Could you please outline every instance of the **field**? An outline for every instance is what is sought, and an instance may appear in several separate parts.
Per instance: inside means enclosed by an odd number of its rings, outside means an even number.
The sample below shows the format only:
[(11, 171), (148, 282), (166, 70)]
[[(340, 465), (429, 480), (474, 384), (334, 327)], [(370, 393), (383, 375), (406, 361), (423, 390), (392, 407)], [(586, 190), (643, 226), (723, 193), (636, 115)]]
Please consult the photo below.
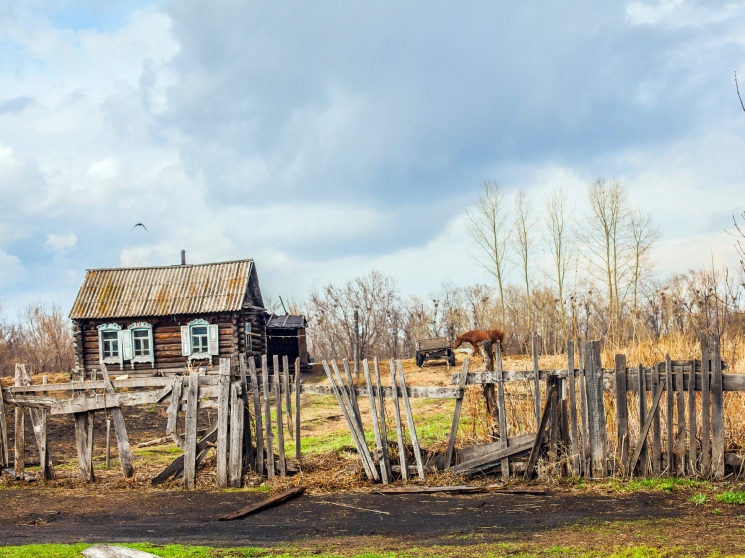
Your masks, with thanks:
[[(173, 443), (137, 448), (136, 444), (164, 436), (166, 420), (165, 406), (126, 407), (124, 411), (138, 475), (132, 482), (125, 481), (116, 461), (116, 443), (112, 443), (112, 468), (107, 470), (104, 461), (105, 419), (96, 418), (94, 460), (97, 482), (89, 485), (78, 480), (72, 420), (62, 416), (50, 418), (50, 451), (55, 464), (56, 480), (22, 484), (5, 475), (0, 478), (0, 524), (1, 556), (77, 556), (81, 547), (66, 545), (75, 542), (117, 541), (163, 545), (178, 543), (192, 546), (152, 549), (164, 556), (262, 556), (266, 555), (429, 556), (689, 556), (737, 555), (745, 553), (742, 537), (745, 527), (745, 487), (733, 478), (722, 484), (686, 479), (612, 480), (599, 483), (559, 477), (544, 466), (539, 467), (540, 479), (535, 485), (547, 488), (544, 496), (497, 494), (462, 496), (381, 496), (367, 483), (336, 401), (330, 396), (302, 395), (302, 458), (299, 474), (270, 482), (249, 476), (242, 490), (216, 490), (213, 452), (197, 476), (197, 492), (185, 492), (177, 481), (151, 488), (148, 480), (181, 452)], [(445, 445), (455, 403), (451, 400), (412, 399), (412, 406), (422, 445), (429, 451), (441, 451)], [(490, 431), (480, 386), (467, 389), (456, 446), (486, 441)], [(306, 485), (308, 495), (244, 521), (217, 524), (215, 517), (291, 485)], [(508, 388), (509, 435), (535, 430), (531, 386), (514, 382)], [(412, 360), (403, 361), (409, 386), (449, 386), (451, 374), (461, 368), (463, 355), (459, 355), (456, 367), (448, 370), (444, 363), (427, 363), (421, 372)], [(742, 393), (728, 393), (726, 403), (728, 449), (737, 450), (741, 445)], [(429, 475), (427, 484), (456, 484), (464, 481), (448, 472)], [(541, 356), (540, 368), (565, 368), (565, 356)], [(530, 359), (505, 357), (504, 369), (531, 369)], [(727, 358), (731, 372), (741, 371), (740, 346)], [(325, 374), (315, 365), (304, 383), (326, 383)], [(33, 474), (38, 459), (32, 444), (27, 444), (28, 471)], [(200, 410), (200, 429), (215, 420), (215, 410)], [(358, 400), (364, 422), (370, 425), (367, 399)], [(387, 362), (381, 362), (382, 383), (391, 385)], [(471, 371), (484, 367), (480, 356), (471, 359)], [(476, 483), (495, 483), (498, 477), (470, 479)], [(695, 350), (682, 355), (679, 346), (676, 358), (696, 358)], [(294, 441), (287, 438), (288, 455), (294, 456)], [(512, 481), (509, 487), (522, 487), (522, 481)], [(659, 360), (658, 349), (647, 360)], [(27, 543), (47, 543), (40, 547), (27, 547)], [(33, 437), (27, 420), (27, 441)], [(49, 379), (63, 382), (63, 374)], [(612, 355), (603, 354), (605, 366)]]

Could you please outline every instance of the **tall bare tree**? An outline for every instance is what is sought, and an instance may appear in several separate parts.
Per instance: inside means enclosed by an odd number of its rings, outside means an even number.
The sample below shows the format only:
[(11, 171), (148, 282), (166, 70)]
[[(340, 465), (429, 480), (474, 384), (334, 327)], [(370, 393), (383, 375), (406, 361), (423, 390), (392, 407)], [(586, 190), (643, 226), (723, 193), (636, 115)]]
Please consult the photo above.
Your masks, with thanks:
[(574, 210), (574, 204), (569, 204), (566, 192), (559, 186), (547, 198), (545, 207), (546, 225), (544, 229), (544, 241), (549, 250), (552, 262), (552, 273), (548, 274), (549, 280), (555, 285), (558, 295), (561, 325), (561, 339), (567, 339), (566, 316), (567, 316), (565, 302), (567, 278), (572, 262), (576, 255), (576, 244), (574, 235), (572, 214)]
[(500, 297), (502, 327), (506, 322), (506, 313), (504, 295), (506, 254), (510, 234), (507, 226), (505, 193), (495, 181), (483, 181), (482, 186), (482, 191), (475, 206), (466, 210), (466, 215), (468, 219), (468, 232), (478, 247), (475, 259), (496, 281)]
[(521, 190), (515, 195), (514, 210), (512, 244), (519, 262), (526, 295), (526, 312), (528, 323), (528, 331), (531, 335), (535, 329), (533, 317), (533, 307), (531, 303), (531, 296), (530, 273), (537, 229), (536, 216), (533, 209), (533, 200), (528, 194)]
[(636, 328), (638, 320), (638, 315), (640, 283), (645, 273), (651, 269), (651, 250), (660, 233), (658, 227), (654, 224), (651, 214), (638, 207), (631, 212), (629, 219), (632, 241), (632, 256), (630, 286), (632, 293), (632, 318), (634, 337), (636, 336)]

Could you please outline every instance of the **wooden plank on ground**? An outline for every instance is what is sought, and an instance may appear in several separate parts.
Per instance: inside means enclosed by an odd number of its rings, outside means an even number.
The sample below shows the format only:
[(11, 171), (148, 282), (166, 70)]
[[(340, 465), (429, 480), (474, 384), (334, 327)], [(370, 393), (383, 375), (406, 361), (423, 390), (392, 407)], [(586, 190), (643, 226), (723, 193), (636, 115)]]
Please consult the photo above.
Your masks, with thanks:
[(219, 521), (227, 521), (241, 519), (250, 515), (277, 505), (301, 495), (305, 491), (305, 487), (296, 487), (291, 489), (283, 491), (273, 496), (258, 503), (247, 506), (237, 511), (218, 517)]
[(628, 416), (627, 384), (626, 367), (626, 357), (622, 354), (615, 354), (616, 383), (616, 398), (617, 446), (619, 449), (619, 462), (621, 465), (621, 470), (624, 470), (628, 458), (630, 443), (629, 439)]
[(712, 444), (711, 471), (715, 480), (723, 480), (725, 475), (724, 450), (725, 452), (724, 437), (724, 424), (722, 368), (720, 350), (720, 341), (718, 336), (712, 334), (710, 342), (711, 366), (712, 370), (711, 381), (711, 402)]
[(571, 452), (572, 472), (575, 477), (579, 477), (581, 473), (579, 443), (579, 433), (577, 413), (574, 355), (574, 343), (571, 341), (567, 341), (567, 359), (568, 369), (567, 376), (569, 395), (569, 417), (570, 425), (569, 429)]
[(195, 489), (196, 475), (196, 459), (197, 453), (196, 449), (197, 443), (196, 437), (197, 429), (198, 405), (198, 372), (192, 371), (188, 377), (187, 406), (185, 424), (185, 441), (183, 466), (184, 476), (184, 487), (188, 489)]
[(218, 411), (217, 422), (218, 432), (216, 454), (216, 484), (217, 488), (224, 488), (228, 487), (228, 472), (227, 468), (229, 440), (228, 435), (230, 404), (230, 359), (222, 357), (219, 362), (218, 405)]
[(466, 379), (468, 375), (468, 369), (470, 360), (467, 356), (464, 361), (458, 386), (459, 393), (456, 398), (455, 407), (447, 448), (445, 460), (445, 469), (449, 469), (451, 467), (459, 422), (464, 394)]
[(419, 477), (423, 481), (425, 478), (424, 466), (414, 418), (408, 395), (405, 377), (403, 370), (402, 362), (398, 359), (397, 366), (399, 381), (403, 401), (411, 440)]
[(262, 475), (265, 469), (264, 452), (263, 426), (262, 421), (262, 412), (259, 389), (259, 384), (254, 357), (249, 357), (249, 370), (251, 381), (251, 388), (254, 406), (254, 415), (256, 439), (256, 457), (255, 470), (257, 474)]

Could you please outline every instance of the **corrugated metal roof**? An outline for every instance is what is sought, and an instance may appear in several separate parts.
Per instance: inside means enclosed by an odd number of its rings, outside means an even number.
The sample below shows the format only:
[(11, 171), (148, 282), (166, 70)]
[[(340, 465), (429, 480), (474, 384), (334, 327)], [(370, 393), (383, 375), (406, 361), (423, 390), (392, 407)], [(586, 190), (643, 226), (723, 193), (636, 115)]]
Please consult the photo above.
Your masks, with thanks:
[(114, 318), (204, 313), (239, 310), (243, 303), (253, 264), (252, 259), (228, 262), (195, 265), (137, 268), (96, 269), (87, 271), (85, 280), (79, 292), (70, 314), (70, 319), (93, 318)]
[(276, 315), (271, 315), (268, 320), (266, 326), (268, 328), (286, 328), (290, 329), (297, 328), (301, 328), (305, 327), (305, 318), (301, 315), (291, 315), (287, 314), (282, 316)]

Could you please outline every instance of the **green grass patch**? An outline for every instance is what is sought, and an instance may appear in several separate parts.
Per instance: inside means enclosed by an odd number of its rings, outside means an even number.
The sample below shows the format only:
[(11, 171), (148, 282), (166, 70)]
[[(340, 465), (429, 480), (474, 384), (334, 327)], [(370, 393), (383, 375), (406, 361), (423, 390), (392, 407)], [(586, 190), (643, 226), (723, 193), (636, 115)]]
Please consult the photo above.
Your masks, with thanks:
[(737, 492), (730, 490), (729, 491), (716, 495), (716, 501), (722, 503), (728, 504), (741, 505), (745, 504), (745, 491), (741, 491)]
[(703, 504), (707, 501), (707, 497), (706, 494), (702, 493), (696, 493), (687, 500), (692, 503), (693, 503), (698, 506)]
[(658, 491), (673, 491), (685, 488), (689, 489), (696, 488), (701, 488), (711, 490), (711, 483), (705, 480), (689, 479), (673, 477), (662, 477), (658, 478), (647, 478), (635, 479), (628, 481), (617, 479), (610, 481), (612, 488), (621, 491), (653, 490)]

